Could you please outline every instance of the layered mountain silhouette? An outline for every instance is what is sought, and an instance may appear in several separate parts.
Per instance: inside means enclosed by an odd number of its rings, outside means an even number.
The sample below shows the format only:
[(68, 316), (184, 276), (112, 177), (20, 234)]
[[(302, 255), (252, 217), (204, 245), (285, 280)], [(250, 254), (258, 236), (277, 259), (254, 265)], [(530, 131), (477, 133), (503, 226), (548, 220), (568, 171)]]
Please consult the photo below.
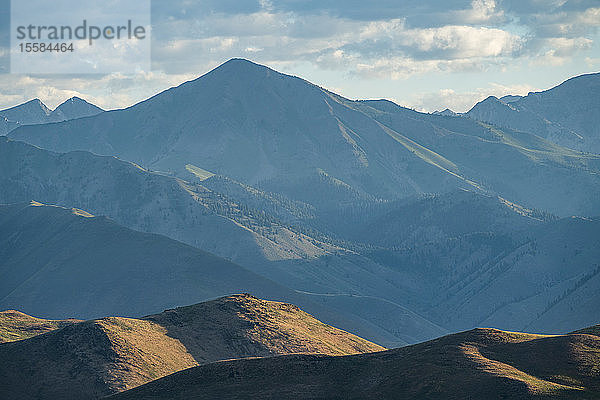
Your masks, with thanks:
[(502, 98), (490, 97), (475, 105), (466, 115), (471, 118), (493, 124), (535, 134), (559, 145), (587, 152), (600, 153), (600, 118), (597, 111), (600, 106), (600, 74), (596, 73), (574, 77), (551, 89), (540, 92), (532, 92), (525, 96), (506, 96)]
[[(125, 109), (105, 112), (75, 98), (50, 111), (37, 100), (0, 113), (0, 129), (10, 133), (0, 141), (0, 309), (20, 310), (0, 314), (0, 341), (18, 341), (0, 345), (30, 371), (58, 370), (61, 376), (40, 375), (39, 382), (56, 380), (98, 396), (124, 390), (189, 367), (195, 367), (120, 395), (144, 398), (237, 397), (241, 398), (323, 397), (372, 398), (402, 393), (415, 398), (489, 397), (499, 393), (506, 398), (593, 398), (599, 391), (591, 369), (597, 353), (593, 324), (600, 320), (600, 157), (596, 148), (599, 74), (576, 77), (546, 92), (486, 99), (467, 113), (421, 113), (385, 100), (351, 101), (308, 82), (244, 60), (235, 59), (198, 78)], [(327, 330), (290, 306), (280, 306), (298, 317), (281, 322), (279, 307), (244, 295), (137, 319), (166, 309), (242, 292), (299, 305), (320, 320), (392, 349), (479, 326), (563, 336), (534, 336), (481, 328), (400, 350), (341, 358), (294, 356), (204, 364), (222, 359), (295, 353), (350, 354), (351, 340), (344, 332)], [(191, 323), (186, 316), (216, 308), (234, 317)], [(48, 355), (52, 347), (69, 350), (36, 363), (32, 354)], [(108, 314), (121, 316), (78, 323), (64, 318), (100, 318)], [(320, 331), (318, 346), (310, 332)], [(84, 360), (100, 360), (93, 368)], [(22, 379), (9, 370), (10, 379)], [(53, 320), (40, 320), (18, 312)]]
[[(293, 202), (227, 179), (212, 176), (197, 184), (147, 171), (132, 164), (83, 152), (57, 154), (6, 139), (2, 145), (4, 166), (2, 202), (9, 203), (33, 198), (88, 210), (93, 214), (106, 215), (131, 228), (164, 234), (234, 260), (264, 277), (295, 290), (312, 301), (338, 313), (347, 321), (339, 321), (312, 309), (321, 318), (389, 346), (415, 342), (481, 324), (509, 329), (531, 329), (542, 332), (566, 332), (589, 325), (598, 319), (594, 297), (582, 294), (596, 288), (595, 239), (593, 219), (566, 219), (556, 222), (556, 217), (538, 210), (531, 210), (500, 197), (482, 194), (475, 189), (394, 202), (374, 203), (366, 208), (352, 204), (340, 207), (338, 216), (332, 214), (318, 218), (324, 231), (336, 231), (332, 237), (314, 231), (308, 235), (286, 225), (269, 215), (268, 210), (288, 210), (297, 214), (297, 222), (314, 217), (314, 210), (303, 216), (301, 210), (312, 210), (306, 203)], [(553, 327), (552, 314), (591, 298), (581, 312), (574, 311)], [(553, 231), (552, 241), (544, 245), (556, 253), (550, 258), (534, 249), (545, 240), (547, 231)], [(566, 234), (580, 245), (578, 249), (560, 238)], [(75, 314), (42, 314), (34, 308), (38, 315), (64, 318)], [(497, 287), (498, 298), (486, 297), (491, 287)], [(241, 202), (211, 190), (207, 186), (239, 198)], [(18, 308), (19, 303), (5, 303), (5, 308)], [(575, 268), (566, 268), (573, 259), (578, 263)], [(161, 303), (160, 308), (177, 305)], [(80, 307), (81, 314), (91, 312)], [(111, 314), (103, 312), (84, 316)], [(145, 311), (136, 308), (134, 315)], [(571, 253), (581, 254), (574, 259)]]
[(104, 111), (100, 108), (78, 97), (72, 97), (61, 104), (52, 111), (39, 99), (35, 99), (8, 109), (0, 110), (0, 135), (5, 135), (20, 126), (26, 125), (43, 124), (63, 121), (96, 115)]
[(524, 208), (501, 198), (462, 191), (448, 194), (428, 196), (415, 201), (401, 202), (371, 213), (356, 211), (347, 215), (348, 228), (346, 238), (352, 240), (357, 250), (374, 261), (394, 269), (404, 284), (406, 306), (451, 331), (463, 330), (473, 326), (492, 326), (512, 330), (544, 332), (566, 332), (592, 324), (600, 317), (593, 309), (598, 302), (594, 292), (598, 286), (600, 235), (598, 218), (571, 217), (559, 219), (549, 214)]
[(84, 150), (105, 155), (115, 155), (148, 168), (171, 173), (186, 179), (191, 175), (186, 166), (190, 165), (211, 173), (223, 175), (265, 191), (281, 193), (292, 199), (307, 202), (318, 208), (332, 209), (341, 201), (403, 198), (414, 194), (446, 192), (458, 188), (474, 188), (495, 193), (530, 208), (540, 208), (562, 215), (592, 215), (597, 211), (595, 199), (600, 197), (599, 178), (600, 158), (561, 147), (531, 133), (493, 127), (470, 119), (418, 113), (385, 101), (350, 101), (296, 77), (285, 75), (245, 60), (233, 59), (198, 79), (168, 90), (126, 109), (103, 113), (90, 118), (67, 121), (59, 124), (22, 127), (12, 132), (10, 137), (56, 151)]
[(51, 318), (83, 317), (90, 318), (116, 314), (130, 316), (152, 313), (165, 308), (204, 300), (232, 293), (249, 291), (268, 298), (290, 301), (300, 305), (328, 322), (389, 345), (401, 345), (411, 341), (418, 341), (421, 335), (438, 336), (447, 331), (400, 307), (390, 310), (399, 316), (391, 324), (406, 324), (405, 329), (397, 334), (389, 327), (368, 320), (380, 317), (383, 310), (369, 314), (357, 314), (352, 310), (353, 304), (336, 304), (336, 308), (321, 304), (312, 296), (291, 290), (229, 261), (160, 235), (137, 232), (119, 225), (105, 217), (95, 217), (88, 212), (31, 202), (0, 206), (0, 251), (3, 257), (0, 261), (0, 270), (4, 279), (0, 284), (0, 309), (18, 308), (30, 314)]
[[(444, 334), (445, 330), (401, 306), (403, 294), (393, 282), (393, 271), (355, 252), (290, 229), (259, 210), (247, 208), (201, 185), (193, 184), (171, 177), (149, 172), (135, 165), (110, 157), (102, 157), (84, 152), (57, 154), (18, 142), (0, 138), (0, 149), (2, 168), (0, 175), (0, 203), (11, 203), (42, 199), (47, 203), (83, 209), (95, 215), (108, 215), (118, 223), (133, 229), (162, 234), (230, 259), (287, 287), (309, 293), (344, 293), (370, 297), (348, 299), (349, 304), (336, 304), (336, 309), (342, 314), (353, 314), (357, 301), (376, 301), (385, 306), (385, 314), (379, 314), (377, 309), (361, 318), (368, 318), (361, 326), (352, 326), (354, 331), (364, 336), (389, 345), (418, 341)], [(390, 304), (394, 304), (395, 319), (387, 319)], [(378, 338), (369, 336), (375, 330), (384, 330)], [(397, 324), (410, 328), (396, 334), (399, 330)], [(7, 303), (5, 308), (16, 308)]]
[(600, 337), (593, 334), (580, 333), (558, 336), (546, 336), (500, 331), (492, 329), (476, 329), (416, 345), (377, 353), (338, 357), (296, 355), (215, 363), (188, 369), (111, 397), (115, 399), (232, 399), (252, 398), (271, 399), (293, 398), (298, 399), (333, 398), (356, 399), (390, 399), (395, 398), (436, 399), (590, 399), (600, 396), (600, 388), (596, 369), (600, 359)]
[[(598, 326), (600, 305), (600, 160), (597, 124), (599, 74), (579, 76), (545, 92), (486, 99), (467, 113), (420, 113), (384, 100), (353, 101), (306, 82), (245, 60), (233, 59), (198, 79), (168, 90), (126, 109), (106, 112), (76, 97), (51, 111), (37, 99), (0, 112), (0, 150), (0, 310), (0, 367), (0, 398), (95, 398), (115, 394), (115, 398), (147, 399), (212, 398), (598, 398)], [(295, 303), (311, 315), (290, 304), (231, 294), (247, 292), (266, 299)], [(373, 342), (392, 348), (435, 338), (439, 339), (388, 351)], [(476, 326), (537, 333), (521, 334)]]
[[(345, 355), (385, 350), (379, 346), (353, 335), (322, 323), (293, 305), (262, 300), (246, 294), (227, 297), (191, 306), (181, 307), (139, 319), (118, 317), (110, 317), (71, 324), (28, 339), (0, 345), (0, 397), (5, 398), (36, 399), (92, 399), (128, 389), (189, 367), (225, 359), (270, 356), (288, 354), (310, 354)], [(30, 317), (32, 330), (37, 328), (41, 320)]]

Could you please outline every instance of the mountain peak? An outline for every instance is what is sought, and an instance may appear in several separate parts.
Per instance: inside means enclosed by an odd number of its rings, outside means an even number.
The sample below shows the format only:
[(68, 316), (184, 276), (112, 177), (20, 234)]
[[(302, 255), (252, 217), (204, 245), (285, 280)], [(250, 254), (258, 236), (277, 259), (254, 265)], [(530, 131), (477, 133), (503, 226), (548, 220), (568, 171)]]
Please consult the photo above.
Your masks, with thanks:
[(486, 103), (491, 102), (493, 103), (497, 102), (501, 102), (500, 101), (496, 96), (490, 95), (492, 96), (489, 96), (480, 103)]
[[(293, 304), (261, 299), (247, 293), (228, 296), (197, 304), (164, 311), (161, 313), (143, 318), (168, 328), (172, 335), (188, 336), (184, 332), (203, 332), (202, 341), (196, 342), (190, 339), (186, 341), (189, 352), (197, 357), (202, 353), (200, 361), (210, 361), (210, 355), (202, 352), (206, 340), (212, 343), (217, 343), (222, 335), (226, 335), (229, 341), (228, 346), (244, 349), (238, 356), (267, 355), (297, 353), (344, 355), (383, 350), (384, 348), (338, 329), (321, 323), (312, 316)], [(294, 340), (281, 341), (283, 337)]]
[(66, 100), (57, 107), (58, 108), (63, 105), (66, 104), (80, 103), (85, 104), (89, 104), (87, 101), (79, 97), (75, 96), (72, 97)]
[[(226, 79), (242, 76), (245, 78), (255, 77), (273, 74), (283, 75), (264, 65), (258, 64), (249, 60), (241, 58), (233, 58), (218, 66), (202, 77), (213, 76), (226, 77)], [(201, 77), (197, 79), (203, 79)]]
[(441, 111), (438, 110), (433, 112), (432, 114), (436, 115), (449, 116), (458, 116), (459, 114), (455, 112), (448, 108), (445, 109)]
[(78, 97), (72, 97), (62, 103), (52, 111), (38, 98), (33, 99), (13, 107), (0, 111), (0, 118), (17, 126), (22, 125), (28, 125), (43, 124), (51, 122), (58, 122), (90, 116), (96, 115), (104, 111), (104, 110)]
[(479, 119), (481, 113), (488, 113), (492, 110), (496, 110), (499, 106), (502, 107), (507, 105), (495, 96), (488, 96), (488, 97), (474, 105), (466, 114), (468, 116), (473, 118), (475, 114), (475, 119)]
[(104, 110), (94, 105), (79, 97), (73, 96), (62, 103), (52, 112), (51, 117), (52, 121), (55, 122), (80, 118), (96, 115), (104, 111)]
[(4, 113), (13, 110), (19, 109), (38, 110), (42, 110), (45, 114), (49, 115), (51, 111), (39, 98), (35, 98), (18, 105), (5, 110), (0, 111), (0, 113)]
[(236, 68), (269, 69), (268, 67), (243, 58), (232, 58), (227, 61), (223, 63), (215, 69), (226, 68)]
[(43, 123), (51, 113), (51, 111), (40, 99), (36, 98), (10, 108), (0, 111), (0, 115), (4, 117), (8, 120), (22, 124), (27, 123)]

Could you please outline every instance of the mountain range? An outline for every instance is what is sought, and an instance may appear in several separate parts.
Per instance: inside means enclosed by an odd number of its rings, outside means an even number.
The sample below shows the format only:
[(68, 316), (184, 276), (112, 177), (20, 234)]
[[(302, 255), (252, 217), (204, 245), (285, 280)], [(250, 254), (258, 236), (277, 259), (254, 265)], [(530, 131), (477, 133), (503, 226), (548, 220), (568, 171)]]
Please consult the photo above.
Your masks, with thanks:
[[(345, 219), (351, 228), (341, 242), (325, 237), (321, 241), (273, 221), (220, 196), (199, 185), (194, 186), (179, 179), (145, 171), (132, 164), (83, 152), (55, 154), (17, 142), (5, 141), (3, 154), (5, 177), (1, 180), (4, 196), (0, 201), (7, 203), (33, 198), (46, 198), (53, 204), (72, 204), (93, 214), (109, 215), (128, 227), (167, 235), (234, 260), (250, 270), (340, 313), (347, 319), (362, 321), (357, 324), (341, 325), (384, 345), (411, 343), (481, 324), (509, 329), (552, 331), (552, 324), (543, 321), (570, 302), (594, 302), (594, 296), (583, 294), (597, 286), (593, 277), (597, 269), (597, 222), (592, 219), (563, 219), (526, 209), (501, 198), (463, 191), (385, 205), (369, 214), (360, 213), (359, 221), (348, 215)], [(89, 306), (75, 297), (68, 303), (59, 288), (43, 284), (45, 291), (33, 298), (38, 291), (26, 285), (16, 289), (0, 303), (6, 308), (28, 307), (24, 311), (55, 318), (76, 315), (91, 317), (114, 313), (119, 297), (114, 297), (113, 308), (93, 309), (111, 304), (108, 299), (89, 298)], [(554, 331), (567, 331), (587, 326), (599, 317), (594, 309), (586, 306), (586, 312), (569, 314), (569, 320), (554, 327)], [(136, 315), (179, 304), (176, 298), (169, 298), (170, 303), (153, 303), (140, 295), (138, 302), (129, 302), (129, 315)], [(104, 253), (108, 259), (116, 254), (129, 255), (133, 265), (138, 258), (128, 244)], [(227, 290), (216, 283), (212, 296), (253, 289), (238, 282)], [(489, 286), (494, 284), (502, 301), (492, 298), (482, 301), (478, 296), (490, 296)], [(51, 302), (41, 301), (51, 294), (64, 309), (50, 311)], [(550, 257), (534, 250), (540, 243), (558, 253)], [(61, 255), (60, 241), (55, 246), (42, 250), (41, 254)], [(160, 285), (157, 277), (147, 276), (137, 286)], [(522, 289), (511, 283), (525, 273), (530, 277)], [(115, 285), (99, 291), (98, 297), (116, 292)], [(196, 298), (185, 297), (178, 300), (190, 302), (204, 300), (211, 294)], [(118, 290), (121, 296), (130, 296), (133, 288), (123, 287)], [(231, 249), (247, 247), (246, 254), (235, 255)], [(289, 301), (299, 301), (287, 294), (272, 292)], [(566, 262), (576, 259), (576, 268), (565, 268)], [(10, 224), (4, 231), (12, 235), (16, 228)], [(333, 322), (318, 311), (308, 308), (326, 321)], [(38, 222), (31, 225), (34, 232), (41, 232)], [(40, 284), (49, 281), (44, 275), (38, 275)], [(123, 267), (124, 259), (119, 268), (123, 273), (133, 273)], [(70, 232), (73, 228), (56, 228), (62, 232)], [(561, 235), (568, 235), (573, 241), (564, 241)], [(50, 219), (48, 226), (60, 227)], [(513, 309), (523, 309), (521, 314), (514, 314)], [(64, 312), (76, 304), (70, 315)], [(82, 261), (74, 258), (73, 268)], [(7, 272), (15, 269), (9, 262)], [(175, 281), (167, 286), (178, 287)], [(59, 237), (55, 231), (49, 237)], [(392, 313), (394, 319), (384, 318)], [(36, 260), (44, 260), (35, 253)], [(12, 244), (13, 251), (20, 249)]]
[[(88, 321), (47, 321), (14, 311), (0, 313), (2, 332), (14, 337), (11, 342), (0, 344), (0, 396), (19, 399), (82, 398), (164, 399), (321, 398), (420, 398), (587, 399), (597, 397), (600, 392), (596, 371), (600, 354), (599, 326), (594, 326), (564, 335), (538, 335), (481, 328), (446, 336), (420, 344), (389, 350), (322, 323), (292, 304), (261, 300), (248, 294), (230, 296), (191, 306), (180, 307), (142, 318), (107, 317)], [(30, 328), (33, 333), (14, 339)]]
[[(390, 281), (392, 271), (357, 253), (292, 230), (260, 212), (246, 208), (200, 185), (189, 183), (176, 178), (146, 171), (135, 165), (110, 157), (103, 157), (84, 152), (57, 154), (18, 142), (0, 138), (0, 164), (4, 173), (0, 175), (0, 203), (28, 202), (32, 199), (43, 199), (50, 204), (75, 207), (96, 215), (108, 215), (116, 222), (129, 228), (166, 235), (229, 259), (284, 286), (309, 293), (337, 292), (371, 296), (370, 300), (360, 298), (348, 299), (348, 304), (337, 304), (336, 309), (343, 314), (353, 314), (356, 301), (375, 301), (386, 305), (386, 314), (392, 300), (397, 319), (389, 320), (375, 311), (365, 316), (369, 321), (362, 328), (354, 326), (354, 331), (373, 340), (389, 345), (416, 341), (437, 336), (447, 331), (398, 305), (402, 295)], [(396, 331), (398, 323), (412, 327), (396, 335), (388, 333), (377, 338), (369, 336), (377, 325), (377, 330)], [(97, 311), (85, 309), (85, 304), (77, 302), (79, 315), (97, 316)], [(108, 253), (108, 257), (129, 251), (127, 245)], [(48, 316), (43, 309), (26, 310), (38, 315)], [(56, 250), (48, 249), (47, 254), (54, 254), (60, 250), (60, 241)], [(147, 276), (150, 285), (161, 284)], [(135, 309), (137, 315), (152, 310)], [(12, 235), (14, 228), (6, 229), (7, 235)], [(90, 299), (93, 306), (104, 304)], [(10, 304), (5, 302), (4, 307), (16, 308)], [(323, 320), (331, 321), (317, 313)], [(125, 290), (123, 296), (130, 295)], [(160, 305), (166, 307), (174, 304)]]
[[(546, 321), (555, 311), (587, 300), (586, 290), (595, 286), (594, 241), (583, 238), (595, 229), (595, 218), (559, 219), (566, 214), (596, 215), (600, 188), (597, 167), (599, 156), (570, 150), (530, 133), (495, 127), (466, 117), (422, 114), (387, 101), (350, 101), (307, 82), (243, 60), (233, 60), (202, 77), (162, 93), (133, 107), (57, 124), (29, 126), (14, 130), (9, 137), (60, 150), (79, 148), (135, 160), (150, 168), (81, 151), (58, 154), (4, 139), (1, 203), (37, 201), (83, 209), (95, 215), (106, 215), (127, 228), (165, 235), (232, 261), (349, 318), (367, 321), (355, 332), (385, 345), (412, 343), (483, 324), (507, 329), (567, 332), (596, 322), (596, 312), (571, 313), (568, 319), (554, 327)], [(559, 239), (566, 233), (583, 244), (577, 251)], [(559, 253), (550, 258), (532, 249), (541, 243)], [(502, 300), (480, 300), (494, 284)], [(564, 269), (574, 250), (579, 252), (576, 268)], [(524, 274), (530, 276), (522, 289), (511, 282)], [(210, 155), (205, 144), (220, 140), (221, 146)], [(267, 154), (268, 167), (253, 169), (262, 158), (256, 154)], [(220, 134), (211, 138), (206, 126), (213, 126)], [(524, 273), (528, 265), (540, 266)], [(270, 170), (270, 178), (258, 172)], [(371, 337), (375, 326), (381, 333)], [(243, 161), (249, 153), (254, 161)]]
[(34, 99), (22, 104), (6, 109), (0, 111), (0, 135), (5, 135), (20, 126), (26, 125), (43, 124), (63, 121), (96, 115), (104, 111), (100, 108), (78, 97), (72, 97), (61, 104), (52, 111), (39, 99)]
[[(0, 352), (0, 398), (27, 392), (26, 398), (96, 398), (121, 392), (115, 398), (386, 398), (399, 393), (408, 398), (593, 398), (599, 394), (597, 327), (587, 328), (600, 322), (600, 159), (598, 122), (600, 74), (580, 75), (544, 92), (485, 99), (463, 115), (449, 111), (424, 114), (385, 100), (351, 100), (306, 81), (245, 60), (234, 59), (199, 77), (125, 109), (105, 111), (75, 97), (50, 112), (38, 99), (0, 112), (0, 189), (0, 311)], [(33, 386), (23, 372), (35, 377)]]
[(194, 176), (188, 171), (191, 166), (212, 174), (222, 175), (264, 191), (280, 193), (292, 200), (302, 201), (328, 213), (341, 203), (370, 200), (392, 200), (425, 193), (441, 193), (460, 188), (469, 188), (494, 193), (530, 208), (538, 208), (561, 215), (594, 215), (600, 195), (600, 157), (562, 147), (532, 133), (491, 126), (472, 119), (419, 113), (386, 101), (351, 101), (299, 78), (283, 74), (245, 60), (233, 59), (197, 79), (168, 90), (129, 108), (102, 113), (92, 117), (57, 123), (22, 127), (11, 132), (9, 137), (55, 151), (85, 150), (102, 155), (113, 155), (151, 169), (165, 172), (187, 180)]
[(574, 77), (551, 89), (539, 92), (532, 92), (525, 96), (506, 96), (499, 99), (495, 97), (490, 97), (477, 104), (469, 111), (465, 115), (470, 118), (500, 126), (535, 134), (559, 145), (586, 152), (600, 154), (600, 118), (597, 111), (600, 106), (600, 74), (596, 73)]

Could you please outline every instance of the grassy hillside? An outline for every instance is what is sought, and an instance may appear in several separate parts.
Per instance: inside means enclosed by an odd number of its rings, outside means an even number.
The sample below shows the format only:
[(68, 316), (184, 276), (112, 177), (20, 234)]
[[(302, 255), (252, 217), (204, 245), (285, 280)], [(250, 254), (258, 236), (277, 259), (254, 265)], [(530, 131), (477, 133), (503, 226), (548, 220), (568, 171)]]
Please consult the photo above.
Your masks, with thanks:
[(111, 317), (83, 322), (25, 340), (0, 345), (0, 397), (27, 399), (89, 399), (128, 389), (186, 368), (209, 362), (228, 359), (302, 353), (309, 354), (344, 355), (384, 350), (379, 346), (351, 334), (324, 324), (291, 304), (266, 301), (247, 295), (235, 295), (188, 307), (182, 307), (140, 319)]
[(221, 362), (188, 369), (113, 397), (120, 400), (199, 399), (245, 399), (249, 398), (272, 399), (386, 399), (399, 398), (422, 399), (589, 399), (600, 397), (600, 380), (597, 375), (600, 362), (600, 338), (591, 335), (575, 334), (560, 336), (547, 336), (508, 332), (489, 329), (476, 329), (413, 346), (377, 353), (333, 358), (324, 356), (290, 356)]
[(15, 310), (0, 311), (0, 343), (16, 341), (26, 339), (70, 325), (77, 323), (81, 321), (75, 319), (59, 320), (51, 320), (36, 318)]

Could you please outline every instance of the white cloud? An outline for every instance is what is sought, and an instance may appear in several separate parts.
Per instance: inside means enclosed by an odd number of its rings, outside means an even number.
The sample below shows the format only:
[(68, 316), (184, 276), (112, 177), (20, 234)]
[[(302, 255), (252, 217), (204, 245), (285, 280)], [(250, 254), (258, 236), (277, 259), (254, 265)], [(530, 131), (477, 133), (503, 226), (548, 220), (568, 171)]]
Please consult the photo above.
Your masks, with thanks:
[(558, 38), (549, 38), (540, 40), (539, 45), (540, 50), (530, 60), (530, 65), (551, 65), (556, 66), (563, 65), (571, 60), (572, 60), (573, 55), (581, 51), (592, 48), (593, 40), (588, 38), (583, 37), (569, 38), (560, 37)]
[(415, 60), (410, 58), (400, 57), (395, 57), (391, 58), (382, 58), (374, 60), (368, 63), (357, 63), (354, 74), (364, 77), (378, 78), (395, 80), (408, 78), (414, 75), (435, 72), (449, 72), (475, 70), (479, 67), (477, 61), (466, 59), (440, 60)]
[(596, 69), (596, 70), (600, 68), (600, 57), (595, 58), (591, 57), (586, 57), (585, 60), (586, 64), (592, 69)]
[[(127, 106), (171, 85), (204, 73), (229, 58), (246, 56), (265, 64), (280, 67), (295, 64), (310, 65), (310, 69), (349, 77), (348, 86), (354, 85), (352, 80), (389, 79), (399, 80), (423, 75), (435, 77), (447, 76), (455, 72), (497, 70), (496, 66), (558, 65), (567, 63), (577, 57), (591, 67), (598, 65), (593, 45), (600, 22), (600, 8), (597, 0), (458, 0), (410, 2), (391, 0), (364, 2), (358, 0), (309, 2), (260, 0), (255, 2), (238, 2), (231, 0), (208, 0), (201, 2), (174, 0), (166, 4), (157, 2), (153, 30), (153, 69), (160, 72), (127, 76), (117, 75), (73, 78), (47, 77), (35, 84), (17, 83), (18, 79), (11, 76), (0, 76), (0, 103), (11, 106), (17, 97), (23, 101), (37, 95), (52, 104), (58, 103), (73, 91), (107, 108)], [(500, 90), (492, 85), (480, 91), (425, 93), (419, 106), (429, 108), (435, 98), (445, 99), (464, 108), (468, 101)]]
[(495, 23), (504, 21), (505, 15), (504, 10), (501, 9), (495, 0), (473, 0), (471, 3), (471, 8), (467, 10), (462, 10), (454, 12), (454, 17), (458, 20), (464, 23), (474, 24)]
[(510, 55), (521, 49), (523, 41), (520, 37), (503, 30), (483, 27), (459, 26), (445, 26), (440, 28), (418, 29), (409, 30), (402, 32), (399, 38), (405, 46), (412, 47), (424, 52), (444, 52), (450, 57), (458, 58), (491, 57)]

